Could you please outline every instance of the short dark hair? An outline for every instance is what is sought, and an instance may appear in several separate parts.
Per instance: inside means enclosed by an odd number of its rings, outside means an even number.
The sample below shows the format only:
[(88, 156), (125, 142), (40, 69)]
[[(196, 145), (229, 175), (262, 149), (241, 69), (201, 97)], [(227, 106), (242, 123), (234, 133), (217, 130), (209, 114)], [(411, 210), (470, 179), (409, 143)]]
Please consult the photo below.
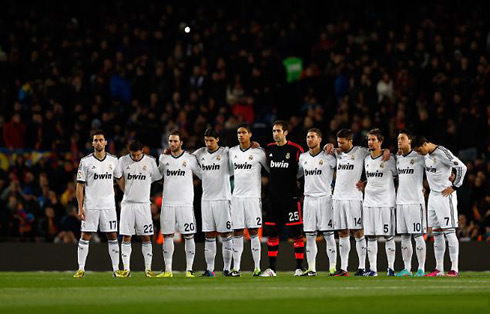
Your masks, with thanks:
[(143, 144), (140, 142), (136, 140), (132, 140), (129, 144), (129, 151), (138, 151), (143, 150)]
[(416, 148), (420, 147), (424, 145), (424, 143), (428, 143), (429, 142), (425, 136), (418, 135), (413, 138), (411, 143), (412, 147), (412, 148)]
[(204, 133), (204, 137), (210, 137), (219, 138), (219, 135), (217, 131), (213, 128), (207, 128)]
[(414, 136), (414, 133), (408, 129), (403, 129), (399, 130), (398, 134), (406, 134), (409, 139), (412, 140), (413, 140)]
[(319, 138), (320, 137), (321, 138), (322, 137), (322, 133), (320, 129), (316, 128), (311, 128), (306, 132), (310, 133), (308, 132), (313, 132), (317, 134)]
[(288, 123), (286, 121), (282, 120), (276, 120), (275, 122), (274, 120), (273, 126), (278, 125), (280, 125), (283, 131), (287, 131), (288, 129)]
[(352, 140), (353, 136), (353, 133), (351, 129), (344, 128), (340, 130), (339, 130), (336, 135), (337, 138), (344, 138), (348, 140)]
[(106, 137), (104, 131), (103, 131), (99, 129), (97, 130), (96, 130), (92, 133), (92, 137), (96, 136), (97, 135), (102, 135), (105, 139)]
[(239, 128), (243, 128), (247, 129), (248, 132), (251, 133), (251, 128), (249, 124), (247, 123), (243, 123), (239, 125), (238, 124), (237, 131)]
[(181, 140), (182, 139), (181, 134), (181, 132), (177, 129), (172, 129), (174, 130), (170, 131), (169, 136), (179, 136), (179, 140)]
[(377, 141), (383, 142), (384, 140), (384, 136), (382, 134), (381, 130), (378, 128), (373, 128), (375, 129), (371, 129), (368, 133), (368, 137), (370, 135), (377, 136), (375, 137), (379, 140)]

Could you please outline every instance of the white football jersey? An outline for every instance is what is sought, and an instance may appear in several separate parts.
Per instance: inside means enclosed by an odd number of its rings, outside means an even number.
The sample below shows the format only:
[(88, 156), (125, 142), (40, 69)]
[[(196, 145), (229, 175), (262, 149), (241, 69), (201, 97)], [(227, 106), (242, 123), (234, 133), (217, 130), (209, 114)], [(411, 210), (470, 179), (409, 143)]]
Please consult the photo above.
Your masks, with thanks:
[(336, 167), (336, 158), (332, 155), (327, 155), (323, 150), (321, 152), (313, 156), (310, 152), (306, 152), (300, 155), (299, 160), (299, 175), (304, 175), (304, 195), (316, 197), (323, 196), (328, 196), (332, 194), (332, 188), (331, 186), (333, 177), (333, 173)]
[[(447, 149), (441, 146), (437, 146), (433, 152), (424, 156), (426, 175), (431, 191), (440, 192), (454, 184), (454, 186), (459, 187), (462, 185), (467, 169), (463, 162), (456, 157)], [(450, 182), (449, 178), (452, 172), (453, 167), (456, 171), (456, 176), (453, 184)]]
[(193, 173), (199, 177), (200, 177), (200, 169), (195, 156), (185, 151), (180, 156), (175, 157), (170, 154), (169, 155), (161, 154), (159, 161), (159, 169), (164, 178), (163, 193), (163, 205), (172, 206), (193, 206), (194, 196)]
[(396, 204), (422, 204), (425, 202), (423, 192), (423, 179), (425, 167), (423, 156), (420, 155), (413, 150), (405, 155), (397, 155), (396, 160), (398, 177), (399, 181), (396, 200)]
[(363, 205), (369, 207), (395, 207), (395, 191), (394, 180), (397, 175), (396, 164), (393, 156), (392, 155), (388, 161), (382, 161), (382, 154), (374, 159), (370, 156), (365, 157), (365, 169), (367, 181), (365, 191)]
[(243, 151), (241, 149), (239, 145), (238, 145), (229, 149), (229, 159), (231, 166), (232, 173), (234, 176), (234, 183), (233, 196), (238, 197), (246, 197), (261, 198), (261, 170), (263, 166), (267, 170), (265, 150), (261, 148), (249, 148)]
[(363, 193), (356, 188), (356, 184), (360, 181), (364, 166), (364, 160), (369, 154), (369, 150), (366, 148), (358, 146), (354, 146), (350, 151), (336, 154), (337, 162), (337, 167), (335, 184), (333, 196), (332, 198), (336, 200), (363, 200)]
[(101, 160), (97, 159), (94, 154), (90, 154), (81, 159), (77, 175), (77, 182), (84, 183), (85, 187), (84, 205), (85, 209), (110, 209), (115, 208), (114, 177), (114, 172), (118, 163), (117, 157), (107, 153), (106, 154), (105, 158)]
[(119, 162), (114, 175), (115, 175), (116, 179), (123, 177), (125, 182), (124, 190), (124, 194), (122, 202), (141, 203), (150, 203), (150, 197), (151, 183), (162, 179), (162, 176), (157, 166), (156, 159), (151, 156), (145, 155), (138, 161), (133, 160), (129, 154), (120, 157)]
[(214, 152), (209, 152), (207, 148), (204, 147), (197, 150), (193, 153), (196, 157), (201, 170), (203, 194), (202, 195), (202, 200), (230, 200), (231, 198), (230, 169), (229, 156), (229, 147), (220, 147)]

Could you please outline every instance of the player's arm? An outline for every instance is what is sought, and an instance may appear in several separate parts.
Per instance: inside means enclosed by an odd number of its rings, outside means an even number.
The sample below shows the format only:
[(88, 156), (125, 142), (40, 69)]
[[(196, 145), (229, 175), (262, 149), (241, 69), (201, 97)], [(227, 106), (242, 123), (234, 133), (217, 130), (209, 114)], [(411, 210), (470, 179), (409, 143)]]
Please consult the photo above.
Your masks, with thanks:
[(302, 165), (303, 164), (302, 159), (302, 157), (300, 156), (298, 164), (298, 168), (297, 175), (296, 174), (297, 179), (298, 179), (304, 176), (304, 169)]
[(114, 177), (118, 185), (124, 194), (125, 182), (122, 169), (122, 159), (124, 157), (122, 157), (120, 158), (119, 159), (117, 165), (114, 171)]
[(160, 172), (155, 159), (153, 158), (151, 158), (151, 169), (152, 167), (151, 176), (151, 182), (153, 183), (162, 181), (162, 175)]
[(270, 173), (270, 170), (268, 165), (267, 158), (265, 152), (265, 150), (261, 148), (259, 148), (258, 151), (259, 158), (259, 162), (265, 170), (269, 173)]
[(124, 176), (123, 176), (118, 179), (116, 179), (118, 185), (123, 193), (124, 193), (125, 189), (125, 180)]
[(81, 220), (85, 220), (85, 215), (83, 206), (84, 202), (84, 187), (85, 183), (80, 181), (77, 182), (76, 191), (76, 196), (78, 204), (78, 215)]
[(448, 187), (442, 191), (443, 196), (447, 196), (458, 189), (462, 185), (467, 169), (466, 165), (460, 160), (445, 148), (441, 148), (442, 153), (440, 155), (440, 159), (442, 163), (453, 168), (455, 171), (455, 177), (452, 186)]
[(194, 175), (196, 175), (199, 179), (203, 180), (202, 179), (201, 169), (197, 160), (197, 158), (195, 155), (191, 155), (190, 162), (191, 169)]

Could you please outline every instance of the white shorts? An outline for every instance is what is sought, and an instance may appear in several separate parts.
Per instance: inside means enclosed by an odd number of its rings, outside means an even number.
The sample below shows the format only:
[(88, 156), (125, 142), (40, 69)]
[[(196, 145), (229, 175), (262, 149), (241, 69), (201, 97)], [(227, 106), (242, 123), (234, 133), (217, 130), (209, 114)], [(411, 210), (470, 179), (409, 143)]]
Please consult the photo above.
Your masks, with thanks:
[(456, 192), (451, 193), (450, 195), (445, 197), (441, 193), (436, 193), (430, 192), (428, 200), (428, 226), (432, 228), (437, 229), (458, 228), (458, 222), (457, 197)]
[(111, 209), (85, 209), (85, 220), (81, 222), (81, 232), (97, 232), (99, 228), (101, 232), (109, 233), (110, 232), (117, 232), (117, 216), (115, 208)]
[(395, 235), (395, 228), (396, 224), (395, 219), (395, 207), (371, 207), (363, 206), (363, 216), (364, 234), (368, 236), (391, 236)]
[(145, 235), (154, 235), (153, 224), (150, 204), (140, 203), (122, 203), (121, 205), (120, 226), (119, 230), (121, 235), (130, 236), (137, 234), (138, 236)]
[(427, 231), (427, 223), (424, 204), (398, 204), (396, 210), (396, 230), (397, 234), (425, 234)]
[(303, 223), (304, 225), (304, 232), (327, 231), (333, 230), (333, 219), (332, 198), (329, 194), (328, 196), (324, 196), (316, 197), (305, 196), (303, 209), (304, 209)]
[(162, 205), (162, 208), (160, 218), (162, 234), (166, 235), (171, 234), (178, 232), (181, 234), (195, 234), (197, 228), (195, 219), (193, 206), (174, 206)]
[(334, 230), (354, 230), (363, 228), (362, 219), (362, 201), (358, 200), (332, 200)]
[(248, 228), (252, 228), (253, 229), (262, 227), (262, 219), (261, 198), (238, 198), (232, 196), (231, 203), (231, 214), (232, 228), (236, 230)]
[(219, 200), (215, 201), (209, 200), (201, 200), (202, 226), (202, 232), (211, 232), (228, 233), (232, 231), (231, 219), (230, 206), (230, 200)]

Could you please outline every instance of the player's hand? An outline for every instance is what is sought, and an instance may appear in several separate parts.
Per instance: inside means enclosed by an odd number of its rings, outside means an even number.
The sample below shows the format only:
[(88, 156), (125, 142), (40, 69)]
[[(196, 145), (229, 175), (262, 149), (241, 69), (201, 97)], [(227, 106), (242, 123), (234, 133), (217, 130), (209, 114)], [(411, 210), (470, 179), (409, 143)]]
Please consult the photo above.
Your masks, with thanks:
[(389, 149), (384, 149), (383, 154), (382, 161), (388, 161), (390, 158), (391, 157), (391, 153)]
[(454, 192), (455, 191), (451, 185), (450, 187), (448, 187), (442, 191), (442, 195), (446, 197), (447, 196)]
[(251, 148), (259, 148), (261, 147), (259, 143), (255, 141), (252, 141), (251, 144)]
[(170, 148), (165, 148), (162, 153), (162, 154), (166, 155), (170, 155), (171, 151)]
[(334, 145), (332, 143), (328, 143), (324, 146), (324, 150), (326, 154), (330, 154), (333, 153), (334, 149)]
[(356, 184), (356, 188), (360, 191), (363, 191), (365, 187), (366, 183), (367, 182), (362, 181), (358, 181)]
[(455, 179), (455, 177), (456, 177), (454, 173), (451, 173), (450, 178), (449, 176), (449, 181), (453, 183), (454, 183)]
[(79, 208), (78, 212), (78, 216), (81, 220), (85, 221), (86, 217), (85, 219), (85, 213), (83, 207), (81, 208)]

